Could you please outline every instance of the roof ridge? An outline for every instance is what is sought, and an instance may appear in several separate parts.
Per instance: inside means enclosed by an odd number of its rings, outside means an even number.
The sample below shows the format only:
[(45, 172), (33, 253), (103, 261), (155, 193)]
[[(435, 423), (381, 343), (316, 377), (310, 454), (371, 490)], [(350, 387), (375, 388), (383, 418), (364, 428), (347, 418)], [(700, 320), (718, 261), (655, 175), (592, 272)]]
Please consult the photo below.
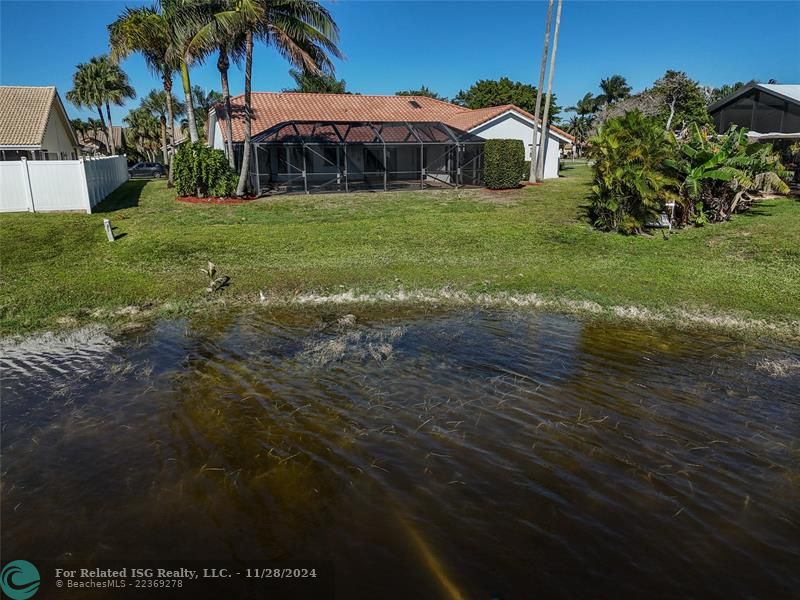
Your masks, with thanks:
[(38, 86), (28, 85), (0, 85), (0, 88), (7, 88), (30, 89), (56, 89), (55, 85)]

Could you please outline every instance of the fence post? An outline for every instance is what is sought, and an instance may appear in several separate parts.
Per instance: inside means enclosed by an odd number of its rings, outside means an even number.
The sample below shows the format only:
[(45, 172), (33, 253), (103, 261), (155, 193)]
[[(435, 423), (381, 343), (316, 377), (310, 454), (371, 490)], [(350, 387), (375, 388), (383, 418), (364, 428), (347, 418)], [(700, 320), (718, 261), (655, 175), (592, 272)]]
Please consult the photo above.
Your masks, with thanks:
[(87, 177), (84, 159), (82, 156), (78, 161), (78, 167), (80, 172), (79, 176), (81, 183), (82, 190), (86, 201), (86, 210), (87, 214), (91, 214), (92, 210), (92, 204), (88, 186)]
[(35, 212), (35, 207), (29, 171), (26, 158), (22, 157), (20, 159), (23, 179), (24, 178), (26, 197), (29, 212)]

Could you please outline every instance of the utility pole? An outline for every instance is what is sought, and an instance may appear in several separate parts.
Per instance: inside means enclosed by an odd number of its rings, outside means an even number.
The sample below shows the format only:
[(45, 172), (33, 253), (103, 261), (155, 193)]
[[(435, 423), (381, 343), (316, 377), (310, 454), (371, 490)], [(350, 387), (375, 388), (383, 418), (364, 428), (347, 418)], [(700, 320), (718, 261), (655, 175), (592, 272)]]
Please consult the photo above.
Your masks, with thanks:
[(543, 180), (544, 176), (545, 156), (549, 133), (549, 126), (548, 124), (552, 93), (552, 87), (556, 56), (561, 15), (563, 0), (558, 0), (553, 37), (553, 47), (550, 59), (547, 93), (542, 121), (542, 133), (540, 146), (540, 150), (537, 157), (537, 181)]
[(534, 119), (533, 136), (531, 148), (531, 162), (529, 176), (529, 182), (533, 184), (536, 180), (537, 146), (538, 125), (539, 121), (541, 106), (542, 89), (544, 85), (550, 32), (554, 0), (549, 0), (547, 12), (543, 51), (542, 55), (539, 80), (537, 90), (537, 95), (535, 107)]

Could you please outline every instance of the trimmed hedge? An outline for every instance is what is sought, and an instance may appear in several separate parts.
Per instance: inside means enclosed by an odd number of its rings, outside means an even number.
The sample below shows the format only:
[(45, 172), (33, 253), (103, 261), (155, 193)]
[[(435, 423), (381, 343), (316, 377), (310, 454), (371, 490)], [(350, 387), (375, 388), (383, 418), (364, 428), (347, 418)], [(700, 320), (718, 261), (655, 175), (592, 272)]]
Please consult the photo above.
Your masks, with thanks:
[(228, 197), (235, 193), (238, 181), (238, 174), (230, 167), (227, 159), (221, 150), (206, 147), (202, 142), (186, 143), (182, 145), (173, 159), (174, 183), (178, 196), (199, 196)]
[(484, 153), (485, 166), (484, 179), (487, 187), (491, 189), (509, 189), (519, 187), (525, 163), (525, 151), (523, 141), (514, 139), (490, 139), (485, 142)]

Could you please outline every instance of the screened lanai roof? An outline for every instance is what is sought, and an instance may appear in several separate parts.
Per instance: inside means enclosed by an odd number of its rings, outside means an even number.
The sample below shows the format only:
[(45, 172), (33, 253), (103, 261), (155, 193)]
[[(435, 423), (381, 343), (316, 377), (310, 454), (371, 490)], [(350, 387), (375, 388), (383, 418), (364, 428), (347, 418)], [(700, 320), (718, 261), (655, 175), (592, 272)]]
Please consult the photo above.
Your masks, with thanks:
[[(406, 123), (440, 123), (462, 132), (470, 131), (509, 112), (516, 113), (519, 117), (534, 122), (534, 116), (514, 105), (505, 105), (475, 110), (440, 100), (423, 96), (384, 96), (344, 94), (295, 93), (252, 92), (252, 133), (259, 135), (287, 122), (306, 123)], [(244, 138), (244, 107), (242, 95), (231, 98), (231, 125), (234, 142), (242, 142)], [(216, 119), (223, 124), (228, 118), (223, 105), (219, 104), (213, 108)], [(552, 125), (549, 132), (564, 141), (574, 141), (573, 137)], [(221, 126), (221, 137), (227, 140), (227, 127)]]
[(279, 124), (253, 137), (254, 143), (299, 144), (339, 144), (343, 143), (364, 144), (437, 144), (462, 143), (482, 143), (486, 140), (474, 135), (454, 128), (440, 122), (358, 122), (346, 121), (336, 122), (314, 121), (292, 121)]

